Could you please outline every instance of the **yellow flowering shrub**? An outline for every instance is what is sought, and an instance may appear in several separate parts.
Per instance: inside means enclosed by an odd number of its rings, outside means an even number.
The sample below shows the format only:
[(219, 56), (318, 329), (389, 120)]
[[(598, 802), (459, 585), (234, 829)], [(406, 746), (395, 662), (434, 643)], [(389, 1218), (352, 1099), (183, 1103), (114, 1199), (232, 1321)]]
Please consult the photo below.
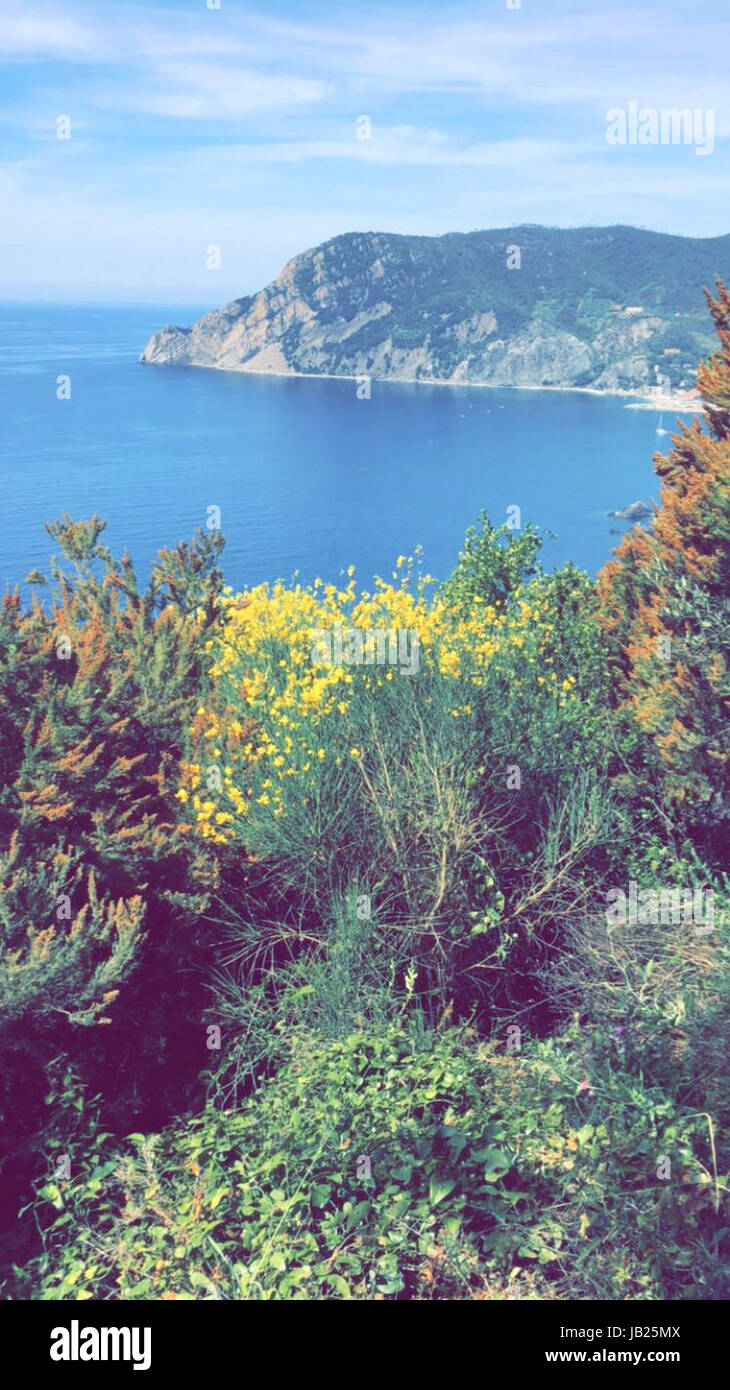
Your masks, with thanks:
[[(193, 730), (195, 758), (184, 767), (179, 799), (189, 805), (201, 836), (223, 844), (237, 836), (236, 826), (259, 807), (275, 819), (285, 816), (295, 791), (301, 807), (319, 783), (323, 764), (365, 763), (374, 725), (381, 729), (398, 716), (398, 707), (415, 699), (431, 705), (444, 698), (451, 719), (475, 719), (477, 694), (488, 686), (496, 662), (515, 690), (538, 679), (557, 706), (575, 699), (576, 676), (559, 679), (551, 653), (553, 638), (545, 597), (536, 583), (516, 593), (511, 603), (500, 608), (475, 597), (468, 611), (442, 600), (429, 577), (415, 579), (410, 564), (396, 585), (377, 578), (372, 591), (358, 591), (351, 569), (343, 588), (317, 580), (311, 585), (262, 584), (237, 595), (227, 590), (222, 597), (219, 635), (211, 645), (211, 701), (199, 709)], [(384, 642), (377, 662), (374, 645), (361, 661), (312, 659), (316, 635), (341, 632), (396, 634), (417, 634), (417, 669), (406, 675), (398, 652)], [(514, 675), (515, 660), (524, 671)]]

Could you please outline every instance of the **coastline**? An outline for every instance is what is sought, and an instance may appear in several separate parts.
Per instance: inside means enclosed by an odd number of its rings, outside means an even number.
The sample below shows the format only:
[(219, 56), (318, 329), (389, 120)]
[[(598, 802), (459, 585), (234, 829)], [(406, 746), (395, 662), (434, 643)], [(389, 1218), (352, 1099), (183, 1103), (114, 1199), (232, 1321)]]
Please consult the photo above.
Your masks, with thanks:
[[(695, 392), (656, 393), (648, 391), (556, 385), (523, 385), (517, 386), (475, 381), (457, 381), (445, 378), (388, 376), (370, 378), (371, 382), (403, 384), (414, 386), (432, 386), (502, 391), (564, 392), (627, 400), (627, 409), (686, 414), (700, 414), (703, 409), (701, 397)], [(368, 379), (367, 374), (359, 375), (344, 373), (300, 372), (293, 369), (272, 371), (240, 366), (224, 366), (198, 362), (178, 363), (145, 361), (142, 354), (138, 362), (144, 366), (176, 366), (257, 376), (281, 378), (351, 381), (359, 382)]]

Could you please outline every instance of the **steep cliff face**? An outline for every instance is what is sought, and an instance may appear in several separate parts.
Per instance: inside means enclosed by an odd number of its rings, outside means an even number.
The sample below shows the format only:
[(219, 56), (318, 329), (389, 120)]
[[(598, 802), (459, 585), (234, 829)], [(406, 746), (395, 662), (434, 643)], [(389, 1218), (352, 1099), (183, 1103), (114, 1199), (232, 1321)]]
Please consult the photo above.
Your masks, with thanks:
[(673, 237), (626, 227), (570, 229), (522, 227), (432, 238), (370, 233), (343, 235), (293, 258), (267, 288), (204, 316), (190, 328), (166, 327), (152, 337), (139, 360), (147, 364), (199, 366), (255, 372), (341, 375), (517, 386), (586, 386), (608, 390), (643, 390), (662, 377), (670, 387), (691, 387), (697, 359), (712, 347), (700, 291), (718, 275), (730, 277), (730, 236), (704, 239)]

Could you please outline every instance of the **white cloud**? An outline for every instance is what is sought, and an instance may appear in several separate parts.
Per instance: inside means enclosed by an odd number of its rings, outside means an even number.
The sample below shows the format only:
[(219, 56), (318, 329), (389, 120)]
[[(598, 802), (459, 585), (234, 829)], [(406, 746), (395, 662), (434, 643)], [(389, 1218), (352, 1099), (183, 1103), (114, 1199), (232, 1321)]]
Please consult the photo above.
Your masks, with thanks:
[(67, 13), (58, 10), (42, 13), (13, 5), (10, 0), (6, 0), (0, 22), (0, 54), (8, 58), (25, 59), (52, 58), (64, 59), (75, 58), (98, 58), (99, 48), (93, 29), (77, 20)]
[(153, 74), (132, 86), (99, 84), (89, 94), (94, 105), (120, 111), (132, 111), (182, 119), (216, 120), (239, 120), (256, 114), (312, 105), (323, 100), (327, 93), (326, 83), (279, 73), (270, 75), (243, 67), (237, 68), (190, 62), (165, 63), (158, 64)]
[[(697, 233), (721, 231), (730, 177), (727, 146), (719, 138), (713, 158), (701, 161), (684, 149), (609, 150), (605, 142), (605, 112), (630, 100), (653, 106), (714, 107), (718, 137), (729, 134), (726, 69), (727, 27), (717, 0), (685, 14), (663, 0), (618, 9), (587, 0), (556, 0), (510, 12), (499, 1), (457, 0), (447, 8), (431, 0), (353, 0), (345, 13), (332, 7), (332, 22), (279, 20), (285, 0), (224, 0), (221, 12), (208, 11), (203, 0), (0, 0), (0, 52), (8, 68), (3, 137), (16, 160), (0, 169), (0, 194), (5, 194), (1, 292), (15, 287), (57, 283), (67, 294), (88, 283), (155, 297), (168, 293), (212, 303), (260, 286), (295, 252), (341, 231), (371, 228), (428, 234), (526, 221), (566, 224), (625, 221)], [(206, 273), (202, 249), (213, 241), (224, 246), (224, 275)], [(54, 138), (57, 113), (71, 112), (74, 138), (64, 144)], [(356, 118), (362, 112), (372, 117), (372, 139), (356, 139)]]
[(391, 166), (412, 166), (454, 168), (465, 166), (513, 170), (542, 163), (543, 167), (559, 159), (573, 160), (582, 154), (595, 153), (595, 143), (519, 138), (472, 143), (458, 142), (442, 130), (407, 126), (373, 126), (371, 139), (358, 139), (353, 121), (349, 123), (351, 134), (343, 134), (343, 122), (338, 123), (336, 132), (326, 138), (289, 141), (257, 141), (198, 147), (195, 151), (165, 157), (162, 163), (145, 163), (148, 169), (172, 172), (177, 165), (191, 174), (195, 171), (232, 175), (243, 166), (305, 163), (318, 160)]
[[(204, 5), (133, 5), (116, 0), (76, 13), (73, 1), (39, 10), (33, 0), (7, 0), (0, 30), (0, 53), (11, 59), (73, 59), (106, 67), (127, 64), (131, 86), (139, 79), (143, 104), (150, 99), (146, 86), (151, 76), (177, 84), (176, 59), (220, 58), (223, 81), (232, 59), (241, 58), (249, 70), (270, 69), (273, 60), (305, 82), (318, 80), (346, 91), (365, 87), (383, 92), (471, 90), (535, 105), (559, 101), (562, 106), (606, 101), (614, 105), (626, 90), (647, 104), (693, 104), (705, 92), (704, 105), (725, 106), (727, 99), (725, 64), (728, 23), (712, 19), (719, 9), (709, 1), (682, 22), (664, 2), (621, 8), (552, 2), (548, 13), (511, 12), (496, 6), (454, 6), (447, 20), (404, 6), (373, 13), (352, 4), (347, 25), (280, 21), (271, 15), (224, 4), (220, 12), (209, 12)], [(185, 100), (172, 90), (171, 114), (185, 114)]]

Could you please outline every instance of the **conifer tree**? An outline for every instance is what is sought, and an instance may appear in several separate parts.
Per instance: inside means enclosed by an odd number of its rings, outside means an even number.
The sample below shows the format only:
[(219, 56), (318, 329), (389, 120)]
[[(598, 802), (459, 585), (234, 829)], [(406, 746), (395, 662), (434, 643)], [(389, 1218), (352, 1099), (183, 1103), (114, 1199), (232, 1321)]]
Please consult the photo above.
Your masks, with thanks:
[[(13, 1057), (22, 1075), (32, 1054), (41, 1064), (58, 1050), (88, 1069), (101, 1066), (112, 1073), (118, 1098), (144, 1089), (143, 1076), (164, 1055), (175, 1065), (169, 1030), (185, 1024), (185, 976), (191, 948), (191, 927), (200, 918), (216, 865), (180, 820), (176, 791), (178, 766), (205, 677), (207, 631), (215, 619), (223, 579), (218, 564), (222, 537), (200, 531), (194, 541), (160, 553), (147, 587), (141, 591), (127, 555), (117, 563), (103, 543), (104, 521), (74, 521), (65, 516), (47, 528), (61, 551), (48, 601), (23, 605), (18, 592), (7, 594), (0, 608), (0, 1038), (5, 1046), (6, 1119), (23, 1129), (22, 1088), (15, 1087)], [(37, 572), (28, 580), (45, 585)]]
[(640, 733), (646, 770), (654, 768), (665, 805), (678, 824), (707, 846), (717, 848), (730, 831), (730, 419), (730, 292), (720, 283), (716, 295), (706, 294), (720, 344), (716, 353), (699, 366), (697, 382), (703, 403), (703, 418), (680, 426), (668, 455), (655, 457), (655, 469), (662, 482), (660, 501), (651, 530), (632, 529), (599, 577), (602, 623), (610, 645), (618, 699), (630, 713)]

